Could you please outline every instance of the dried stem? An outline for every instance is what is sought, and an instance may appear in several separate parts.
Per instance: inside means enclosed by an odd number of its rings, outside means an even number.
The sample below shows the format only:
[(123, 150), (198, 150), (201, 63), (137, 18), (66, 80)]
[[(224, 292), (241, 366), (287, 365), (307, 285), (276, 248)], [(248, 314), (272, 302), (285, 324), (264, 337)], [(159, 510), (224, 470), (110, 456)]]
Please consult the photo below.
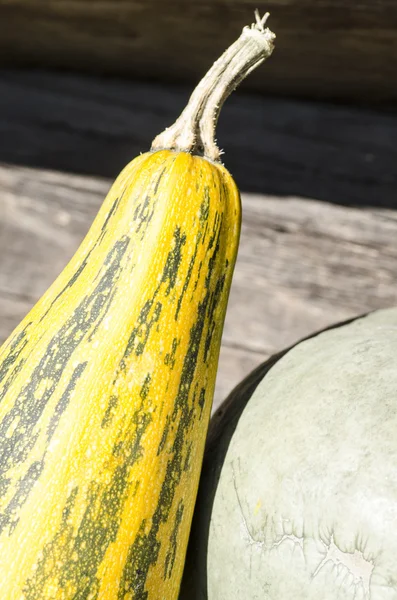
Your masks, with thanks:
[(152, 151), (166, 148), (186, 152), (201, 154), (213, 161), (219, 161), (220, 153), (215, 141), (215, 131), (220, 111), (225, 100), (246, 76), (272, 54), (275, 35), (264, 26), (269, 16), (268, 12), (261, 18), (257, 10), (255, 12), (256, 23), (244, 28), (240, 36), (224, 53), (214, 64), (192, 93), (188, 104), (175, 123), (154, 139), (152, 146)]

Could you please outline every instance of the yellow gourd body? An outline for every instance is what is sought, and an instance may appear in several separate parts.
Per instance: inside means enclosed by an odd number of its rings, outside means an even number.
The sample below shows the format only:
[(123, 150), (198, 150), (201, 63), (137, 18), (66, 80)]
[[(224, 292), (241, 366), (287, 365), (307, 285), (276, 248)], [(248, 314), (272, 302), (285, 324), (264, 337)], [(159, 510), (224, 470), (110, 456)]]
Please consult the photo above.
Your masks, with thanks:
[(240, 195), (230, 175), (222, 166), (184, 152), (162, 151), (146, 153), (132, 161), (117, 178), (82, 244), (63, 272), (5, 343), (0, 352), (0, 596), (1, 600), (173, 600), (177, 598), (197, 488), (215, 381), (224, 318), (238, 244), (240, 225)]

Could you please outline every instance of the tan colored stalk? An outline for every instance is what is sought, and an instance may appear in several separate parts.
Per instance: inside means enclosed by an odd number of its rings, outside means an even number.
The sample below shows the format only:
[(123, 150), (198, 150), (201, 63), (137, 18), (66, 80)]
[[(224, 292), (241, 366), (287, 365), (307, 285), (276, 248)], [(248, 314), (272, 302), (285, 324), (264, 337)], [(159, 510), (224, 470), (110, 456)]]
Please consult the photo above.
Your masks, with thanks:
[(215, 131), (220, 111), (225, 100), (244, 78), (267, 58), (271, 55), (274, 47), (273, 42), (276, 36), (265, 25), (270, 13), (267, 13), (261, 18), (257, 10), (255, 13), (256, 21), (251, 27), (246, 26), (239, 37), (214, 64), (194, 90), (186, 107), (174, 124), (156, 137), (152, 145), (152, 152), (165, 148), (197, 154), (201, 154), (212, 161), (219, 161), (221, 152), (215, 143)]

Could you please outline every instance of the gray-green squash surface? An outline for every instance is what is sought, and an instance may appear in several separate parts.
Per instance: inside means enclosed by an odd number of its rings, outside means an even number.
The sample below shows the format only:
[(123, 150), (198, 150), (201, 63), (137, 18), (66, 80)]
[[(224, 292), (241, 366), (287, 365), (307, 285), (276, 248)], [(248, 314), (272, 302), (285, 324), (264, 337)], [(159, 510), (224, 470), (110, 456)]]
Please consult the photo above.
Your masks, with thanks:
[(397, 600), (397, 308), (375, 312), (318, 334), (275, 357), (254, 371), (232, 394), (214, 416), (209, 436), (181, 593), (180, 600)]

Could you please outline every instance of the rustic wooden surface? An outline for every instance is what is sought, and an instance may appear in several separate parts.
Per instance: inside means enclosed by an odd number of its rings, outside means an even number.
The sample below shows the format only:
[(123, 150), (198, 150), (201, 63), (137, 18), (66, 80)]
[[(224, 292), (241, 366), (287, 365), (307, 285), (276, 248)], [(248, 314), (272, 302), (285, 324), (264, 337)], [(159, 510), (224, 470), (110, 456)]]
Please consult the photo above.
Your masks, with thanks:
[[(219, 138), (227, 151), (225, 160), (243, 190), (243, 223), (242, 238), (224, 333), (216, 395), (217, 404), (243, 376), (266, 357), (315, 330), (372, 309), (394, 305), (397, 300), (397, 117), (368, 111), (281, 100), (262, 100), (239, 94), (224, 108)], [(44, 74), (0, 73), (0, 225), (0, 341), (6, 337), (61, 270), (79, 244), (118, 170), (132, 157), (148, 147), (153, 134), (172, 121), (188, 94), (184, 88), (173, 90), (154, 85), (139, 85)], [(68, 169), (81, 174), (60, 172)]]
[[(243, 25), (251, 23), (257, 2), (253, 0), (117, 0), (108, 3), (98, 0), (67, 0), (50, 2), (46, 0), (0, 0), (0, 65), (34, 65), (71, 68), (87, 72), (118, 74), (162, 81), (196, 81), (219, 55), (237, 36)], [(268, 0), (258, 7), (271, 12), (271, 26), (277, 35), (277, 49), (266, 71), (260, 70), (245, 83), (246, 89), (316, 98), (336, 98), (363, 103), (378, 102), (392, 104), (397, 101), (397, 3), (393, 0)]]

